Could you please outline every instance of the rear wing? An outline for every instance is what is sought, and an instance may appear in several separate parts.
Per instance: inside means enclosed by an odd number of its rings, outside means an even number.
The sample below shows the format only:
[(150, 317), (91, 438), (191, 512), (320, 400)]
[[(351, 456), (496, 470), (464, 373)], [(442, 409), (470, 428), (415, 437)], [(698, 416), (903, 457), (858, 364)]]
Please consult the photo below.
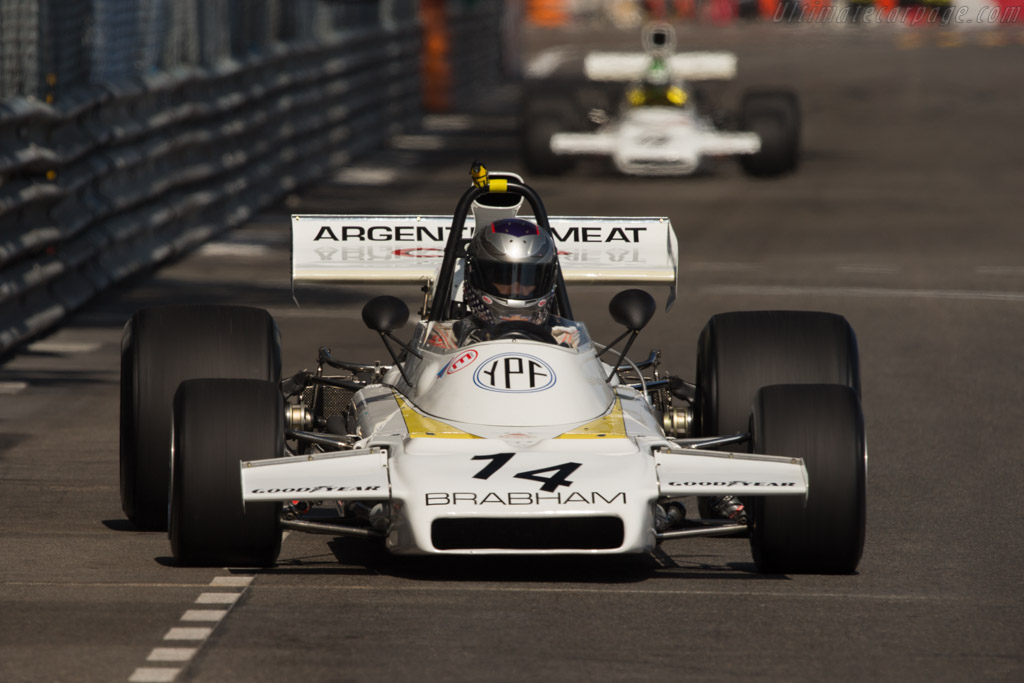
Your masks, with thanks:
[[(381, 284), (428, 283), (433, 280), (442, 263), (445, 246), (454, 218), (450, 216), (381, 215), (293, 215), (292, 220), (292, 285), (343, 283)], [(669, 287), (668, 307), (674, 302), (678, 272), (678, 242), (669, 218), (662, 217), (551, 217), (550, 222), (557, 246), (564, 280), (568, 283), (646, 286), (664, 285)], [(475, 221), (471, 215), (466, 220), (463, 236), (471, 236)]]
[[(737, 56), (730, 52), (719, 51), (717, 52), (690, 52), (673, 54), (665, 60), (671, 79), (688, 81), (705, 80), (727, 80), (735, 78), (737, 71)], [(641, 79), (651, 62), (652, 56), (646, 53), (606, 52), (589, 52), (584, 59), (584, 71), (587, 78), (596, 81), (632, 81)]]

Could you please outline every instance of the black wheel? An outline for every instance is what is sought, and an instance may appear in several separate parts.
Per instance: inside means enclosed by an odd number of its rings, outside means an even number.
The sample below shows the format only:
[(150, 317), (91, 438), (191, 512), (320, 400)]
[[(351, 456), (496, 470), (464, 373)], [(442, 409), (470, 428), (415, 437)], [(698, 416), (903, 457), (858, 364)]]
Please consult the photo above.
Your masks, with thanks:
[(800, 120), (799, 102), (795, 93), (788, 91), (753, 91), (744, 94), (741, 101), (739, 126), (741, 130), (757, 133), (761, 140), (761, 150), (755, 154), (738, 156), (740, 163), (745, 172), (753, 176), (775, 176), (795, 170), (799, 164)]
[(859, 398), (852, 388), (839, 385), (777, 385), (761, 388), (755, 398), (751, 420), (754, 452), (803, 458), (808, 471), (809, 488), (806, 503), (802, 497), (770, 496), (751, 498), (749, 509), (751, 521), (750, 540), (753, 557), (759, 571), (766, 573), (853, 573), (858, 565), (864, 544), (866, 507), (866, 449), (863, 421)]
[(182, 565), (269, 566), (276, 560), (281, 544), (280, 504), (275, 502), (243, 503), (239, 461), (270, 459), (284, 454), (284, 401), (275, 382), (241, 379), (195, 379), (182, 382), (174, 398), (172, 479), (170, 533), (173, 555)]
[(171, 306), (139, 310), (126, 324), (122, 337), (120, 417), (120, 485), (122, 508), (128, 518), (141, 530), (167, 530), (168, 517), (172, 399), (179, 384), (184, 380), (199, 377), (229, 377), (277, 380), (280, 374), (280, 337), (274, 321), (266, 311), (248, 307), (202, 305), (198, 306)]
[[(713, 316), (704, 327), (699, 338), (696, 377), (695, 419), (699, 436), (728, 435), (747, 431), (752, 401), (757, 390), (763, 386), (777, 384), (838, 384), (850, 387), (860, 395), (859, 360), (855, 334), (846, 319), (836, 314), (801, 311), (750, 311), (724, 313)], [(699, 507), (703, 517), (713, 517), (709, 498), (699, 498)]]
[(557, 175), (570, 171), (576, 163), (571, 156), (555, 154), (551, 149), (551, 138), (554, 133), (579, 131), (580, 127), (577, 113), (572, 103), (568, 101), (553, 100), (526, 106), (521, 124), (520, 139), (521, 155), (528, 173), (539, 175)]
[(852, 328), (844, 317), (836, 314), (804, 311), (744, 311), (713, 315), (702, 331), (699, 339), (696, 377), (697, 393), (695, 415), (700, 436), (714, 436), (746, 432), (753, 396), (760, 387), (775, 384), (842, 384), (860, 392), (859, 363), (856, 338)]

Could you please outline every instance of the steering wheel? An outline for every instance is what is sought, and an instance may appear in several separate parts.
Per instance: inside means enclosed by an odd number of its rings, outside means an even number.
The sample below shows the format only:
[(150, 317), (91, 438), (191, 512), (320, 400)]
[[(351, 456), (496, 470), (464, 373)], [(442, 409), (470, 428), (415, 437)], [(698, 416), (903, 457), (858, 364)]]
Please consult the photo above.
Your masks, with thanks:
[(531, 322), (515, 320), (511, 321), (504, 321), (494, 326), (489, 335), (491, 340), (504, 339), (523, 339), (547, 343), (556, 343), (551, 333), (546, 327)]

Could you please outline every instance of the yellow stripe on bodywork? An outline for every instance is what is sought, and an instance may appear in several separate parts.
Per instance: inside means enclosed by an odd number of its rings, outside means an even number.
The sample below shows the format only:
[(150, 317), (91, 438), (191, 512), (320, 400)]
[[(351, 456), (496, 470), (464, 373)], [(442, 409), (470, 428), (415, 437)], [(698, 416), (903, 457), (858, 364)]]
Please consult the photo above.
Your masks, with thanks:
[(627, 438), (620, 398), (616, 398), (614, 405), (610, 413), (563, 434), (555, 438), (562, 439), (623, 438)]
[(402, 398), (397, 395), (395, 397), (403, 416), (410, 438), (436, 438), (459, 439), (473, 439), (480, 438), (443, 422), (423, 415), (415, 410)]

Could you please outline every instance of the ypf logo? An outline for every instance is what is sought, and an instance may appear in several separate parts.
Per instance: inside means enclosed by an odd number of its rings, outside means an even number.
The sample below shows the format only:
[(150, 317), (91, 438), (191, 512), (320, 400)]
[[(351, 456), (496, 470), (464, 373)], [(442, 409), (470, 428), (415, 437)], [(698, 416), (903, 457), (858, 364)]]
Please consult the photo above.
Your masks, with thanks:
[(553, 386), (556, 381), (556, 375), (552, 367), (539, 358), (522, 354), (502, 354), (483, 361), (474, 374), (474, 383), (482, 389), (506, 393), (526, 393), (543, 391)]

